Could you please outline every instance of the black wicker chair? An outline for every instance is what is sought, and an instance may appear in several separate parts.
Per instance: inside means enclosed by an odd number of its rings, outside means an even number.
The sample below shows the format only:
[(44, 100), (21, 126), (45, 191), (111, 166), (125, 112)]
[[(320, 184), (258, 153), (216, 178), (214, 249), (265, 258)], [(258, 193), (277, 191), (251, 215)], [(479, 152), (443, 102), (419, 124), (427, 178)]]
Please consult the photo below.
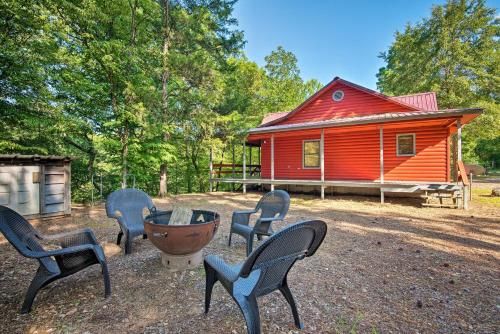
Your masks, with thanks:
[[(285, 190), (276, 190), (266, 193), (260, 200), (254, 210), (242, 211), (237, 211), (233, 212), (228, 244), (230, 247), (233, 233), (243, 236), (247, 242), (247, 248), (246, 252), (247, 256), (252, 252), (254, 236), (256, 235), (259, 240), (261, 240), (263, 236), (269, 236), (273, 234), (273, 231), (271, 226), (272, 222), (284, 220), (290, 205), (290, 196)], [(254, 226), (249, 226), (250, 216), (260, 211), (262, 211)]]
[(205, 308), (205, 314), (209, 310), (213, 286), (219, 280), (238, 305), (244, 316), (249, 334), (260, 334), (260, 322), (257, 298), (279, 289), (290, 305), (297, 328), (302, 328), (294, 299), (287, 282), (287, 274), (296, 261), (313, 255), (324, 239), (327, 231), (327, 225), (322, 221), (317, 220), (298, 223), (290, 226), (276, 233), (257, 248), (247, 259), (244, 263), (237, 265), (228, 265), (219, 257), (212, 255), (206, 257), (204, 263), (206, 275)]
[[(34, 299), (41, 288), (56, 280), (73, 274), (93, 264), (100, 264), (104, 278), (105, 298), (111, 294), (111, 288), (105, 255), (91, 230), (87, 229), (52, 235), (43, 235), (33, 228), (30, 223), (15, 211), (4, 206), (0, 206), (0, 231), (19, 253), (25, 257), (37, 259), (39, 263), (39, 267), (29, 287), (20, 313), (26, 313), (30, 312)], [(39, 242), (41, 240), (56, 242), (60, 249), (52, 250), (45, 250)]]
[(145, 240), (147, 237), (144, 231), (144, 219), (143, 210), (147, 208), (150, 212), (155, 210), (155, 208), (151, 198), (144, 191), (128, 188), (130, 189), (120, 189), (115, 191), (108, 196), (106, 202), (106, 213), (109, 218), (114, 218), (118, 221), (120, 228), (117, 238), (117, 245), (120, 245), (122, 236), (125, 235), (125, 254), (130, 254), (132, 250), (132, 242), (135, 237), (142, 235)]

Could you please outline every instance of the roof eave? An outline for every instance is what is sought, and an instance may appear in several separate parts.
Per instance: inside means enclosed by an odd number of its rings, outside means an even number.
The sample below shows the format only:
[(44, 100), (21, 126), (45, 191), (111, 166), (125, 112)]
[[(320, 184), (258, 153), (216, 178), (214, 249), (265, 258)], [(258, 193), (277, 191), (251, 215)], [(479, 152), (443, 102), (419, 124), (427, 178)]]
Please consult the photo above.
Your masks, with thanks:
[[(467, 108), (469, 109), (445, 110), (438, 114), (429, 114), (426, 112), (422, 111), (422, 115), (416, 115), (414, 114), (406, 116), (396, 117), (383, 117), (376, 119), (358, 119), (351, 121), (339, 122), (335, 122), (331, 120), (325, 121), (285, 125), (271, 126), (254, 128), (249, 130), (248, 134), (255, 134), (290, 131), (309, 129), (315, 129), (329, 127), (339, 127), (357, 125), (389, 123), (403, 121), (407, 121), (429, 119), (434, 119), (454, 117), (459, 117), (464, 115), (477, 114), (481, 114), (484, 109), (476, 108)], [(393, 115), (394, 113), (388, 114)]]

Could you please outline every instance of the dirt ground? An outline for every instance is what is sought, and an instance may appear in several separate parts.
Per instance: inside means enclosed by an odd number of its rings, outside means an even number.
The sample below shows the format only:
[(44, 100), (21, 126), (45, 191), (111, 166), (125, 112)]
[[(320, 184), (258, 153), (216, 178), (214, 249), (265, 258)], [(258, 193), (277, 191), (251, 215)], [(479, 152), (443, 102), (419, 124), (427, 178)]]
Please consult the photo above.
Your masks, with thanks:
[[(314, 196), (294, 195), (286, 224), (278, 224), (277, 228), (305, 219), (323, 219), (329, 226), (325, 241), (315, 256), (299, 262), (290, 272), (289, 283), (296, 299), (305, 329), (301, 331), (294, 329), (292, 314), (284, 298), (277, 292), (258, 299), (263, 333), (500, 333), (500, 198), (488, 199), (488, 191), (496, 182), (478, 184), (471, 210), (421, 208), (418, 200), (388, 199), (388, 204), (380, 205), (375, 197), (331, 197), (323, 201)], [(84, 227), (92, 227), (107, 254), (113, 290), (110, 298), (104, 300), (102, 279), (98, 266), (93, 266), (77, 274), (55, 282), (39, 293), (32, 312), (27, 315), (18, 314), (27, 287), (36, 269), (36, 262), (22, 257), (0, 235), (0, 333), (245, 333), (244, 321), (236, 305), (219, 283), (215, 286), (210, 313), (204, 315), (203, 308), (205, 279), (202, 267), (182, 273), (171, 274), (161, 267), (160, 253), (148, 240), (136, 239), (132, 254), (127, 256), (114, 243), (118, 229), (116, 222), (106, 218), (103, 205), (92, 208), (74, 207), (72, 217), (35, 223), (37, 227), (48, 234)], [(178, 205), (214, 210), (221, 214), (221, 226), (215, 238), (205, 250), (205, 254), (217, 254), (232, 262), (242, 261), (245, 256), (244, 240), (238, 236), (231, 249), (226, 245), (232, 210), (253, 208), (261, 194), (213, 193), (182, 195), (154, 202), (162, 210)]]

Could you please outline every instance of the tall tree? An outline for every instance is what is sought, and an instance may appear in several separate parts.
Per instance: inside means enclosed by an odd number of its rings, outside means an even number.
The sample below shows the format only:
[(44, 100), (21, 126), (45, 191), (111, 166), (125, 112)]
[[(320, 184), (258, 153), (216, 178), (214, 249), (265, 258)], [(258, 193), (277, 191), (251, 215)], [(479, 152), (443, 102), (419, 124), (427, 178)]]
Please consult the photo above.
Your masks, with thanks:
[(382, 52), (380, 56), (387, 64), (379, 70), (377, 87), (384, 93), (398, 95), (434, 90), (437, 94), (440, 108), (449, 108), (479, 106), (485, 106), (485, 115), (478, 118), (473, 126), (466, 127), (464, 131), (465, 157), (470, 160), (480, 160), (484, 162), (490, 159), (479, 153), (485, 141), (496, 141), (500, 133), (500, 122), (497, 121), (500, 116), (499, 102), (500, 72), (500, 57), (497, 52), (500, 41), (500, 22), (496, 15), (496, 9), (487, 7), (484, 0), (448, 0), (445, 5), (434, 6), (430, 17), (414, 25), (408, 24), (403, 32), (396, 32), (394, 41), (387, 52)]
[(296, 56), (291, 52), (285, 50), (281, 45), (276, 50), (272, 51), (271, 54), (265, 57), (266, 63), (264, 67), (268, 78), (266, 82), (266, 87), (265, 89), (267, 104), (266, 112), (289, 111), (296, 107), (321, 87), (320, 83), (314, 79), (304, 83), (301, 77)]

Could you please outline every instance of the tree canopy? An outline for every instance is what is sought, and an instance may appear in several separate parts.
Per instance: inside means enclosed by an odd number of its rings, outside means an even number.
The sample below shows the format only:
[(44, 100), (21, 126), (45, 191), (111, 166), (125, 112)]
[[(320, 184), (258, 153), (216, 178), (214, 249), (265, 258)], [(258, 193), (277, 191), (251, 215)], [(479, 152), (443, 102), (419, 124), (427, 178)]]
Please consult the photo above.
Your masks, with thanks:
[(232, 15), (235, 0), (87, 0), (81, 1), (59, 0), (26, 1), (6, 0), (0, 4), (0, 115), (0, 153), (58, 154), (74, 156), (72, 179), (74, 200), (87, 200), (102, 174), (105, 192), (136, 182), (136, 186), (153, 193), (205, 191), (208, 187), (208, 162), (209, 148), (214, 146), (214, 158), (221, 160), (234, 143), (240, 144), (246, 130), (258, 124), (266, 113), (292, 109), (318, 87), (317, 81), (303, 82), (294, 54), (279, 47), (266, 58), (266, 65), (261, 68), (243, 55), (244, 37)]
[(500, 108), (499, 104), (500, 70), (500, 58), (497, 52), (500, 41), (500, 22), (496, 15), (496, 9), (487, 7), (484, 0), (448, 0), (444, 5), (434, 6), (430, 17), (412, 25), (408, 24), (403, 32), (396, 32), (394, 41), (387, 52), (383, 52), (380, 56), (387, 64), (378, 71), (378, 88), (385, 93), (395, 95), (432, 91), (436, 91), (440, 108), (479, 107), (484, 108), (484, 113), (471, 124), (464, 128), (464, 157), (466, 161), (488, 164), (496, 160), (497, 166), (500, 162)]

